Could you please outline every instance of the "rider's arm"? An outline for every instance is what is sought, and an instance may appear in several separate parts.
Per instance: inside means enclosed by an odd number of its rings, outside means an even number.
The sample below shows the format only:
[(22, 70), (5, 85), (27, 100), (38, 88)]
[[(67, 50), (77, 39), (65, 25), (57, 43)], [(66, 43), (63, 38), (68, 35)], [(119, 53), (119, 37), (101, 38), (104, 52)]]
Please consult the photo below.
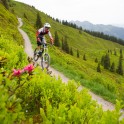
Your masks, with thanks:
[(49, 35), (51, 44), (53, 44), (54, 40), (53, 42), (53, 38), (50, 31), (49, 30), (48, 35)]
[(50, 30), (48, 33), (49, 37), (52, 37)]

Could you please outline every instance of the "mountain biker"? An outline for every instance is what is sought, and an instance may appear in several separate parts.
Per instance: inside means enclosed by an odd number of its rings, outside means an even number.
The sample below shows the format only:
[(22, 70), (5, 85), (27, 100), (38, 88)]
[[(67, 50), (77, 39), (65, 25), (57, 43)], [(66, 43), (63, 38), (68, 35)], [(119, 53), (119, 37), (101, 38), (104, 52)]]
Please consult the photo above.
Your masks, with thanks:
[(44, 25), (45, 26), (39, 29), (38, 30), (36, 34), (37, 38), (37, 47), (40, 51), (41, 45), (46, 44), (45, 36), (44, 35), (48, 34), (49, 35), (51, 44), (53, 44), (53, 38), (50, 31), (51, 25), (49, 23), (45, 23)]

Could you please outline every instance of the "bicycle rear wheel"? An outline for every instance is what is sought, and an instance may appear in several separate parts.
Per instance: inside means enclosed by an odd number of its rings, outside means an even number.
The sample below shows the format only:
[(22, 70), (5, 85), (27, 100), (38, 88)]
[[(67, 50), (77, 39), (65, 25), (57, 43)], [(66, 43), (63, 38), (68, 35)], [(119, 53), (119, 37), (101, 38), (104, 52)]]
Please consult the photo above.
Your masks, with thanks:
[(42, 69), (45, 69), (46, 68), (47, 70), (50, 64), (50, 58), (49, 54), (44, 54), (41, 59), (41, 63)]
[(36, 48), (34, 51), (34, 56), (33, 57), (34, 61), (37, 61), (39, 57), (38, 52), (40, 51)]

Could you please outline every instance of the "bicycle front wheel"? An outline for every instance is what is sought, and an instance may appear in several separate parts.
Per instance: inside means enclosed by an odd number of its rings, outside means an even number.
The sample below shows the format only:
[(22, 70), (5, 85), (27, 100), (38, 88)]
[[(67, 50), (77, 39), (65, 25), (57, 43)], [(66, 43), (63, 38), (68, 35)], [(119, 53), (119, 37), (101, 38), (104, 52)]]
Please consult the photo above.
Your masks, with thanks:
[(41, 59), (41, 63), (42, 69), (45, 69), (46, 68), (47, 70), (50, 64), (50, 58), (49, 54), (44, 54)]

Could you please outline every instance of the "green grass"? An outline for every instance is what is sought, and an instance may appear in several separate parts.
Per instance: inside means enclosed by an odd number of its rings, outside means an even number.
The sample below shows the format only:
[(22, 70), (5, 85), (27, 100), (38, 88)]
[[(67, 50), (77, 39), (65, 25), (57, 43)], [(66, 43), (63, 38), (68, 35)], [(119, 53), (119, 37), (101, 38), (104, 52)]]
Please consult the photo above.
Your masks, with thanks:
[[(95, 93), (101, 96), (105, 99), (111, 102), (115, 103), (116, 97), (117, 99), (116, 94), (116, 89), (115, 87), (117, 86), (112, 86), (111, 84), (112, 89), (108, 88), (110, 89), (107, 89), (107, 82), (105, 81), (109, 80), (109, 78), (105, 80), (102, 80), (100, 79), (106, 77), (104, 76), (103, 76), (91, 69), (88, 69), (84, 71), (83, 70), (82, 68), (81, 71), (78, 69), (76, 71), (76, 67), (72, 67), (71, 65), (71, 67), (63, 64), (61, 64), (58, 62), (56, 62), (57, 64), (52, 63), (51, 65), (58, 70), (63, 73), (64, 73), (64, 75), (71, 79), (75, 80), (76, 82), (80, 82), (81, 85), (86, 87)], [(87, 72), (90, 71), (91, 71), (91, 73)], [(101, 76), (96, 76), (99, 75)], [(108, 85), (109, 87), (109, 82)], [(60, 61), (62, 61), (61, 59)], [(114, 82), (113, 80), (112, 82)], [(106, 86), (105, 84), (106, 82)]]
[[(61, 43), (61, 39), (66, 36), (68, 37), (67, 40), (69, 44), (69, 46), (73, 48), (74, 56), (72, 56), (68, 55), (61, 51), (61, 47), (60, 49), (54, 47), (49, 50), (51, 57), (51, 66), (52, 66), (62, 72), (68, 77), (71, 79), (75, 79), (75, 80), (80, 82), (83, 85), (100, 95), (104, 98), (110, 101), (115, 102), (115, 99), (123, 99), (124, 95), (123, 91), (124, 87), (123, 83), (124, 81), (124, 77), (115, 73), (111, 73), (110, 71), (106, 70), (101, 66), (102, 73), (95, 72), (98, 64), (94, 62), (96, 57), (99, 61), (101, 61), (101, 57), (107, 53), (108, 53), (108, 49), (112, 51), (112, 54), (109, 53), (111, 61), (112, 62), (110, 63), (115, 62), (116, 69), (118, 65), (119, 55), (119, 53), (120, 49), (124, 49), (124, 46), (121, 45), (110, 41), (95, 37), (92, 36), (84, 32), (83, 31), (81, 35), (78, 30), (61, 24), (53, 20), (52, 18), (41, 12), (40, 13), (42, 23), (49, 22), (52, 26), (51, 31), (54, 37), (54, 32), (57, 31), (59, 36), (60, 43)], [(32, 7), (16, 2), (15, 1), (13, 7), (15, 10), (15, 15), (16, 13), (19, 17), (23, 18), (24, 23), (23, 30), (25, 30), (28, 34), (30, 38), (34, 49), (36, 46), (36, 40), (35, 36), (36, 30), (34, 27), (36, 19), (37, 10)], [(78, 48), (80, 54), (80, 58), (76, 58), (76, 52)], [(29, 20), (25, 20), (23, 17), (23, 16), (25, 12)], [(82, 59), (84, 54), (86, 54), (87, 62)], [(114, 49), (116, 50), (117, 54), (117, 56), (114, 55)], [(47, 36), (47, 40), (48, 42), (48, 38)]]
[[(61, 79), (56, 80), (56, 77), (51, 77), (43, 71), (42, 72), (40, 67), (34, 68), (33, 72), (28, 74), (27, 70), (18, 77), (13, 76), (13, 71), (12, 73), (13, 68), (18, 69), (24, 69), (27, 64), (27, 57), (22, 46), (22, 38), (19, 33), (17, 27), (18, 23), (16, 17), (8, 11), (0, 4), (0, 19), (5, 20), (0, 23), (0, 55), (0, 103), (1, 107), (0, 116), (0, 123), (25, 123), (23, 124), (32, 123), (91, 123), (117, 123), (119, 122), (123, 124), (124, 120), (119, 121), (120, 111), (121, 107), (120, 102), (117, 101), (116, 108), (113, 112), (107, 111), (103, 111), (100, 105), (97, 104), (97, 102), (92, 100), (90, 95), (89, 95), (87, 90), (85, 89), (80, 92), (77, 91), (77, 87), (73, 81), (69, 81), (67, 85), (63, 83)], [(51, 63), (60, 69), (61, 71), (66, 70), (66, 74), (70, 77), (74, 77), (75, 75), (75, 80), (79, 80), (86, 83), (87, 87), (92, 83), (100, 88), (102, 93), (103, 90), (107, 92), (104, 88), (103, 84), (104, 80), (99, 76), (92, 78), (88, 81), (90, 75), (88, 75), (91, 70), (93, 72), (91, 65), (88, 69), (86, 63), (88, 62), (78, 61), (81, 60), (64, 53), (56, 47), (49, 48), (52, 59)], [(34, 29), (26, 20), (23, 27), (30, 37), (34, 46), (36, 46), (33, 33)], [(6, 58), (5, 60), (3, 66), (1, 63), (4, 58)], [(10, 18), (16, 22), (14, 23), (10, 22)], [(6, 13), (2, 18), (3, 13), (3, 9)], [(92, 88), (96, 88), (96, 92), (99, 89), (96, 87), (89, 87)], [(6, 26), (5, 30), (3, 30), (3, 26)], [(83, 73), (79, 71), (85, 71)], [(7, 16), (6, 20), (4, 17)], [(83, 65), (80, 64), (83, 62)]]

